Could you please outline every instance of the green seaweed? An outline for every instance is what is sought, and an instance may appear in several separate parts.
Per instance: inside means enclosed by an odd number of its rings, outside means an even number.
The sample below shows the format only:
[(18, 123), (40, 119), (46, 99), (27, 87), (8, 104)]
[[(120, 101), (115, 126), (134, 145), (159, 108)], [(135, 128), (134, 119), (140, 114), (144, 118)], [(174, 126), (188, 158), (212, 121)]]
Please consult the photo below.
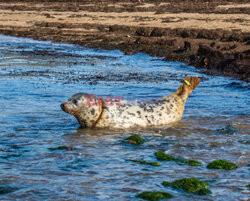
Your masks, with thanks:
[(208, 187), (207, 183), (196, 178), (184, 178), (182, 179), (176, 180), (171, 183), (171, 182), (166, 181), (162, 182), (162, 185), (166, 186), (170, 186), (176, 189), (182, 189), (187, 192), (190, 193), (197, 193), (199, 195), (205, 195), (213, 193), (208, 189)]
[(137, 145), (142, 144), (146, 141), (137, 134), (135, 134), (130, 136), (125, 140), (126, 143), (137, 144)]
[(162, 185), (167, 186), (171, 186), (171, 182), (167, 181), (163, 181), (162, 184)]
[(229, 162), (225, 160), (215, 160), (213, 161), (207, 165), (207, 168), (212, 169), (219, 169), (232, 170), (237, 168), (237, 165), (233, 163)]
[(174, 196), (166, 192), (150, 191), (145, 191), (137, 195), (137, 197), (147, 200), (152, 201), (156, 201), (164, 199), (168, 199), (173, 197)]
[(167, 154), (162, 151), (157, 151), (155, 154), (155, 155), (157, 159), (157, 160), (162, 161), (175, 161), (175, 158)]
[(72, 150), (72, 147), (70, 147), (63, 145), (59, 145), (61, 146), (53, 147), (49, 148), (50, 151), (61, 150)]
[(128, 160), (130, 161), (142, 164), (145, 164), (153, 166), (159, 166), (161, 165), (157, 162), (150, 162), (142, 160)]
[(199, 196), (200, 195), (205, 195), (213, 193), (210, 191), (212, 190), (206, 189), (208, 188), (204, 188), (202, 189), (201, 189), (197, 192)]
[(191, 166), (201, 166), (202, 164), (202, 163), (195, 160), (187, 160), (187, 162), (186, 163)]
[(165, 153), (162, 151), (157, 151), (155, 154), (155, 155), (157, 159), (157, 160), (162, 161), (173, 161), (182, 163), (187, 164), (191, 166), (201, 166), (202, 164), (202, 163), (195, 160), (191, 160), (176, 158), (170, 155)]

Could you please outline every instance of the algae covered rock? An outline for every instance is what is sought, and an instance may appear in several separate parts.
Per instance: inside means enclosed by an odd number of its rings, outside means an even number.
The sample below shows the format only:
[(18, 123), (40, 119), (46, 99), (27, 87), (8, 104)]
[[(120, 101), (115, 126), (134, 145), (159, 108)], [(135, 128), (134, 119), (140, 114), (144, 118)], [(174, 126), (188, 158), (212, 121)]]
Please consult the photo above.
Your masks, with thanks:
[(125, 140), (126, 143), (137, 144), (137, 145), (142, 144), (146, 141), (137, 134), (135, 134), (130, 136)]
[(153, 166), (159, 166), (161, 165), (157, 162), (150, 162), (143, 160), (128, 160), (134, 162), (141, 164), (145, 164)]
[(165, 153), (162, 151), (157, 151), (155, 154), (155, 155), (157, 159), (157, 160), (162, 161), (173, 161), (181, 163), (190, 165), (191, 166), (201, 166), (202, 164), (202, 163), (195, 160), (191, 160), (176, 158), (170, 155)]
[(177, 180), (176, 180), (172, 182), (165, 181), (161, 184), (165, 186), (170, 186), (176, 189), (181, 189), (189, 193), (196, 193), (200, 195), (206, 195), (212, 193), (208, 188), (208, 187), (207, 183), (196, 178), (185, 178)]
[(157, 159), (157, 160), (164, 161), (175, 161), (175, 158), (167, 154), (162, 151), (157, 151), (155, 154), (155, 155)]
[(201, 162), (194, 160), (187, 160), (186, 163), (191, 166), (200, 166), (203, 164)]
[(197, 193), (200, 195), (205, 195), (213, 193), (208, 189), (204, 188), (205, 189), (200, 189)]
[(173, 197), (172, 195), (166, 192), (152, 191), (145, 191), (137, 195), (137, 197), (147, 200), (152, 201), (156, 201), (164, 199), (168, 199)]
[(219, 169), (232, 170), (237, 168), (237, 165), (233, 163), (229, 162), (225, 160), (215, 160), (213, 161), (207, 165), (207, 168), (212, 169)]
[(162, 184), (162, 185), (167, 186), (171, 186), (171, 182), (167, 181), (163, 181)]

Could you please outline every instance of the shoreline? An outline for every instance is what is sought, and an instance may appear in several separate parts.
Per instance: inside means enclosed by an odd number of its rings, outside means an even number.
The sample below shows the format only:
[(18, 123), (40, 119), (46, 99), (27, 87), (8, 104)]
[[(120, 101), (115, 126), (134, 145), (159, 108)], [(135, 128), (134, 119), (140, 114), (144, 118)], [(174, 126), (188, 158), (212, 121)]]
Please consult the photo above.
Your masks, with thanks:
[[(114, 3), (111, 1), (107, 1), (100, 3), (96, 3), (96, 7), (92, 4), (88, 2), (76, 2), (73, 4), (66, 1), (62, 2), (30, 3), (32, 2), (18, 3), (5, 3), (0, 0), (0, 20), (0, 34), (21, 37), (26, 37), (41, 40), (50, 40), (54, 42), (61, 42), (75, 44), (92, 48), (98, 48), (110, 50), (115, 49), (121, 50), (127, 54), (132, 54), (140, 52), (155, 56), (164, 57), (166, 61), (175, 61), (184, 62), (197, 68), (203, 69), (204, 73), (215, 75), (223, 75), (232, 76), (245, 81), (250, 81), (250, 33), (249, 29), (250, 21), (250, 15), (236, 10), (234, 11), (218, 13), (218, 6), (227, 6), (218, 4), (212, 13), (212, 8), (208, 9), (210, 13), (203, 13), (181, 12), (174, 10), (170, 13), (166, 6), (169, 4), (155, 3), (152, 1), (135, 2), (125, 1)], [(238, 4), (234, 6), (230, 4), (231, 8), (241, 8)], [(128, 8), (137, 8), (137, 10), (127, 11)], [(98, 7), (100, 11), (93, 11)], [(110, 11), (110, 3), (113, 9)], [(245, 6), (247, 10), (249, 6)], [(200, 22), (199, 26), (196, 25)]]

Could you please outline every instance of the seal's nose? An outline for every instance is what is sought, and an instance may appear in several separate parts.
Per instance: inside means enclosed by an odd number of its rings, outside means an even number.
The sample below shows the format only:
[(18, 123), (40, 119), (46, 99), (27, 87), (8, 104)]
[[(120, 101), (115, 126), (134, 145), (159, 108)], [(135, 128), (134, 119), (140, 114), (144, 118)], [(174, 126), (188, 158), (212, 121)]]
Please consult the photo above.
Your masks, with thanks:
[(63, 102), (61, 105), (60, 105), (62, 110), (64, 110), (65, 106)]

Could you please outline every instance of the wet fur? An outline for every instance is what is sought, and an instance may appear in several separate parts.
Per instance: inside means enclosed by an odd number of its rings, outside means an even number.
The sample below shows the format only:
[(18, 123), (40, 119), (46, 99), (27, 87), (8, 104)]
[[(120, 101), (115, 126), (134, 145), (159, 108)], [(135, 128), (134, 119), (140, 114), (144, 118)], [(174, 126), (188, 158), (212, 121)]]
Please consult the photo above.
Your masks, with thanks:
[[(118, 107), (115, 103), (113, 106), (102, 106), (106, 103), (102, 103), (97, 106), (87, 106), (87, 101), (88, 94), (84, 93), (80, 93), (73, 96), (66, 102), (61, 105), (62, 109), (66, 112), (76, 117), (82, 127), (99, 128), (120, 128), (139, 127), (160, 126), (169, 124), (174, 123), (181, 120), (184, 110), (185, 103), (193, 90), (197, 87), (201, 80), (200, 78), (196, 77), (191, 77), (187, 76), (185, 79), (191, 84), (190, 86), (184, 82), (174, 93), (167, 96), (162, 97), (158, 99), (154, 99), (148, 102), (139, 102), (135, 105), (132, 105), (125, 101), (122, 101), (123, 105)], [(98, 102), (98, 98), (92, 101)]]

